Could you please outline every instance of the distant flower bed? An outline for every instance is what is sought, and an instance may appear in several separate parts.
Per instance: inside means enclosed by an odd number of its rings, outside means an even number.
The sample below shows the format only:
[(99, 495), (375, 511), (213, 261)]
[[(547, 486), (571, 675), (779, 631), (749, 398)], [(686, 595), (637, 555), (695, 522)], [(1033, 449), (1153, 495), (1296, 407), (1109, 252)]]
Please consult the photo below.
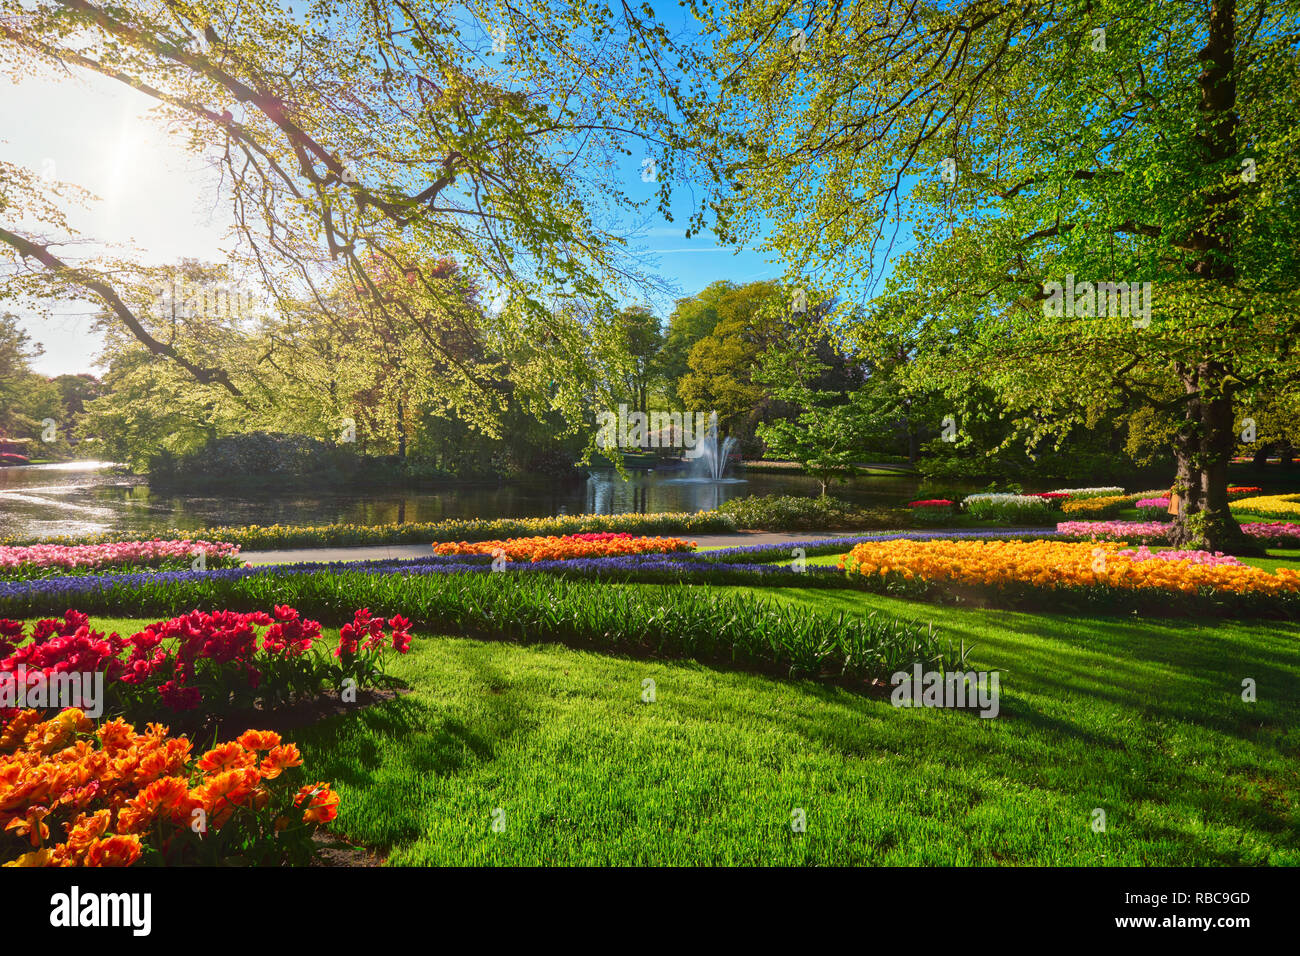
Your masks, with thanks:
[(1262, 490), (1261, 488), (1248, 486), (1228, 486), (1227, 493), (1230, 499), (1234, 499), (1254, 495), (1258, 495)]
[[(386, 622), (362, 609), (341, 630), (339, 643), (331, 655), (324, 647), (320, 623), (303, 619), (293, 607), (276, 606), (274, 614), (196, 611), (156, 624), (128, 638), (92, 630), (88, 615), (69, 609), (63, 617), (37, 621), (28, 634), (21, 621), (0, 619), (0, 673), (21, 674), (29, 686), (62, 673), (103, 674), (107, 711), (137, 720), (151, 719), (164, 712), (180, 713), (202, 709), (208, 714), (248, 708), (259, 700), (264, 708), (340, 686), (351, 677), (361, 689), (387, 685), (381, 658), (388, 648), (406, 654), (410, 644), (409, 621), (397, 616)], [(0, 729), (8, 714), (0, 709)]]
[(152, 722), (143, 734), (121, 719), (108, 720), (97, 727), (79, 710), (69, 709), (45, 720), (34, 710), (21, 710), (0, 734), (0, 858), (6, 866), (70, 866), (123, 867), (137, 863), (170, 865), (234, 863), (265, 865), (308, 862), (312, 854), (311, 832), (336, 817), (339, 799), (327, 782), (301, 784), (303, 759), (297, 747), (271, 732), (252, 730), (195, 758), (189, 738), (168, 736), (168, 728)]
[(1135, 550), (1129, 549), (1118, 551), (1119, 555), (1135, 561), (1155, 560), (1169, 562), (1189, 562), (1193, 564), (1216, 566), (1222, 565), (1243, 566), (1241, 561), (1236, 557), (1219, 552), (1210, 552), (1195, 550), (1172, 550), (1152, 551), (1145, 545)]
[(15, 578), (42, 577), (57, 573), (123, 568), (136, 569), (154, 568), (167, 569), (191, 566), (201, 554), (206, 567), (234, 567), (243, 563), (238, 559), (239, 547), (230, 543), (183, 539), (136, 541), (86, 545), (38, 545), (15, 547), (0, 546), (0, 577)]
[[(1141, 522), (1123, 521), (1090, 522), (1086, 521), (1059, 522), (1055, 528), (1063, 537), (1090, 540), (1109, 540), (1133, 542), (1158, 543), (1168, 541), (1172, 528), (1172, 524), (1156, 521)], [(1286, 548), (1300, 547), (1300, 524), (1280, 522), (1247, 522), (1240, 525), (1243, 533), (1269, 547)]]
[[(561, 516), (538, 518), (456, 519), (429, 523), (406, 523), (369, 526), (344, 523), (319, 526), (295, 526), (281, 525), (208, 528), (200, 532), (171, 530), (159, 536), (168, 539), (184, 539), (195, 536), (232, 543), (246, 550), (264, 550), (305, 547), (342, 547), (389, 544), (475, 541), (529, 536), (560, 535), (595, 532), (621, 532), (639, 534), (730, 532), (737, 528), (731, 516), (713, 512)], [(108, 534), (82, 539), (65, 538), (46, 542), (56, 544), (99, 544), (125, 540), (125, 536)], [(33, 543), (11, 539), (0, 539), (0, 545), (16, 545)]]
[(1167, 541), (1171, 528), (1169, 524), (1158, 521), (1148, 521), (1142, 522), (1113, 520), (1111, 521), (1066, 521), (1057, 523), (1056, 528), (1057, 532), (1064, 537), (1088, 540), (1109, 540), (1131, 542), (1148, 542), (1155, 543)]
[(1035, 493), (1034, 496), (1043, 499), (1054, 510), (1059, 510), (1065, 501), (1069, 499), (1069, 493), (1059, 492), (1047, 492)]
[(941, 525), (950, 523), (955, 518), (954, 502), (948, 499), (924, 499), (911, 502), (908, 504), (913, 522), (919, 525)]
[(1037, 495), (982, 493), (967, 496), (963, 502), (963, 508), (966, 513), (977, 520), (994, 520), (1012, 523), (1030, 524), (1045, 523), (1050, 520), (1051, 506), (1048, 501)]
[(1170, 499), (1166, 497), (1158, 498), (1144, 498), (1137, 501), (1134, 506), (1137, 510), (1141, 519), (1148, 521), (1157, 521), (1168, 514)]
[(1287, 518), (1300, 517), (1300, 494), (1259, 496), (1241, 498), (1231, 503), (1231, 511), (1255, 514), (1271, 518)]
[(1117, 516), (1120, 510), (1129, 505), (1134, 500), (1131, 496), (1117, 495), (1113, 496), (1098, 496), (1072, 497), (1061, 506), (1062, 513), (1078, 516), (1085, 516), (1095, 518), (1112, 518)]
[(435, 545), (433, 549), (437, 555), (503, 555), (507, 561), (555, 561), (579, 558), (599, 558), (640, 554), (693, 551), (696, 544), (681, 539), (662, 537), (638, 537), (623, 533), (596, 533), (561, 536), (517, 538), (494, 541), (449, 543)]
[(1071, 500), (1076, 500), (1088, 498), (1099, 498), (1120, 496), (1124, 495), (1124, 489), (1117, 486), (1106, 486), (1102, 487), (1095, 487), (1068, 489), (1059, 489), (1049, 494), (1066, 496)]
[[(1184, 595), (1229, 608), (1253, 604), (1287, 612), (1300, 607), (1300, 573), (1284, 569), (1271, 573), (1219, 555), (1183, 553), (1168, 560), (1148, 551), (1121, 550), (1114, 543), (1070, 543), (1054, 541), (896, 541), (860, 544), (840, 561), (846, 573), (881, 589), (934, 593), (955, 587), (1008, 595), (1015, 603), (1043, 605), (1053, 594), (1090, 594), (1101, 603), (1127, 600), (1125, 594)], [(1145, 603), (1156, 608), (1168, 597)]]

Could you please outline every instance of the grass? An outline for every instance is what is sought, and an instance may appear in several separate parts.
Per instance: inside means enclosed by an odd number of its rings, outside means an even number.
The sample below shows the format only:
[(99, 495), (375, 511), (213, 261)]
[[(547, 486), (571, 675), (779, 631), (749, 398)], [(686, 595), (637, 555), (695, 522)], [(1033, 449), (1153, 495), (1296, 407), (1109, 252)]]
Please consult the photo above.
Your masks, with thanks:
[[(392, 669), (415, 689), (397, 700), (295, 732), (313, 779), (334, 781), (344, 800), (335, 831), (388, 852), (390, 864), (681, 864), (898, 865), (974, 864), (1129, 865), (1300, 864), (1300, 773), (1292, 757), (1300, 741), (1300, 627), (1058, 616), (925, 607), (926, 615), (971, 646), (973, 667), (1001, 670), (1001, 716), (988, 720), (955, 711), (893, 708), (887, 700), (818, 685), (713, 669), (688, 662), (643, 661), (546, 645), (527, 646), (423, 634)], [(764, 589), (797, 609), (915, 615), (917, 605), (877, 595), (797, 589)], [(151, 621), (96, 618), (95, 624), (129, 634)], [(1241, 701), (1241, 680), (1257, 681), (1258, 703)], [(807, 832), (793, 833), (790, 814), (798, 807), (806, 813)], [(1094, 808), (1106, 810), (1106, 833), (1091, 830)], [(655, 703), (641, 702), (645, 678), (655, 680)], [(504, 831), (491, 829), (495, 809), (503, 810)]]
[[(353, 838), (390, 848), (394, 864), (1080, 864), (1154, 865), (1300, 863), (1295, 727), (1300, 686), (1300, 635), (1295, 626), (1054, 619), (1049, 616), (935, 609), (944, 628), (976, 644), (974, 663), (1002, 669), (1002, 716), (991, 721), (952, 711), (895, 709), (885, 701), (813, 685), (717, 671), (689, 664), (646, 663), (547, 646), (523, 647), (450, 638), (420, 641), (399, 670), (417, 691), (400, 701), (302, 734), (315, 775), (336, 781), (345, 798), (339, 828)], [(780, 590), (778, 596), (802, 608), (916, 610), (905, 602), (857, 593)], [(1258, 681), (1259, 703), (1240, 701), (1241, 679)], [(792, 833), (789, 816), (796, 807), (807, 814), (807, 833)], [(1092, 811), (1106, 809), (1107, 833), (1091, 832)], [(656, 681), (656, 703), (641, 703), (642, 679)], [(505, 811), (505, 832), (490, 829), (497, 807)]]

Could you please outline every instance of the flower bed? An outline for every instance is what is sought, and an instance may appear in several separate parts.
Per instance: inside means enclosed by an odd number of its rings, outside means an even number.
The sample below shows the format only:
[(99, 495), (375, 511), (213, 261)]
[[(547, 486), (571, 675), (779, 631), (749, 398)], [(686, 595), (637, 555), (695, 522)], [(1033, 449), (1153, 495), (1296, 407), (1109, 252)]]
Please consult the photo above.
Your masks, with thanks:
[(576, 534), (576, 535), (517, 538), (470, 543), (466, 542), (438, 544), (433, 547), (434, 553), (440, 555), (503, 555), (507, 561), (560, 561), (578, 558), (609, 557), (641, 554), (692, 551), (696, 544), (678, 538), (656, 537), (638, 537), (625, 533)]
[(1259, 495), (1262, 489), (1258, 487), (1248, 486), (1228, 486), (1227, 493), (1231, 501), (1244, 497)]
[[(531, 642), (554, 642), (671, 657), (687, 657), (781, 674), (826, 675), (853, 680), (882, 678), (916, 660), (956, 662), (938, 634), (919, 622), (891, 617), (818, 614), (746, 595), (675, 586), (692, 575), (717, 583), (754, 584), (764, 574), (783, 583), (806, 584), (816, 578), (846, 587), (845, 577), (832, 568), (797, 573), (783, 567), (732, 567), (711, 563), (694, 570), (679, 565), (695, 556), (646, 555), (628, 557), (514, 564), (497, 574), (479, 558), (395, 562), (387, 569), (243, 568), (197, 574), (188, 572), (0, 583), (0, 613), (17, 616), (68, 598), (67, 590), (43, 593), (51, 585), (76, 584), (81, 608), (97, 613), (144, 615), (169, 614), (186, 607), (257, 608), (290, 590), (300, 611), (323, 620), (336, 619), (344, 607), (399, 608), (423, 629)], [(560, 574), (590, 575), (607, 580), (634, 581), (639, 573), (672, 581), (672, 586), (607, 587), (603, 581), (571, 580)], [(618, 569), (619, 562), (637, 563), (638, 567)], [(640, 562), (658, 564), (659, 568), (641, 569)]]
[(938, 525), (950, 523), (954, 517), (954, 502), (948, 499), (924, 499), (908, 503), (913, 522), (919, 525)]
[(1170, 499), (1166, 497), (1144, 498), (1137, 501), (1134, 506), (1138, 512), (1140, 519), (1147, 521), (1158, 521), (1167, 516), (1170, 503)]
[(307, 862), (312, 854), (311, 831), (336, 816), (339, 799), (327, 783), (300, 784), (302, 759), (297, 747), (271, 732), (252, 730), (195, 758), (188, 738), (168, 736), (168, 729), (154, 722), (142, 734), (120, 718), (95, 726), (80, 710), (68, 709), (47, 720), (31, 709), (20, 712), (0, 734), (0, 858), (6, 866), (129, 866), (133, 864), (219, 864), (270, 865)]
[(1068, 489), (1058, 489), (1050, 494), (1059, 495), (1065, 495), (1070, 500), (1079, 500), (1083, 499), (1121, 496), (1125, 493), (1123, 488), (1116, 486), (1107, 486), (1103, 487), (1095, 487)]
[[(21, 621), (0, 619), (0, 673), (22, 674), (27, 684), (46, 683), (57, 673), (103, 674), (107, 711), (142, 721), (164, 710), (179, 714), (202, 707), (207, 714), (248, 708), (260, 701), (265, 708), (316, 694), (328, 687), (337, 688), (349, 677), (360, 687), (386, 686), (390, 680), (383, 674), (382, 655), (389, 648), (405, 654), (410, 645), (409, 621), (397, 615), (387, 622), (362, 609), (343, 627), (332, 655), (324, 650), (320, 623), (303, 619), (294, 608), (281, 605), (270, 615), (263, 612), (192, 612), (154, 625), (126, 639), (91, 630), (88, 615), (71, 609), (60, 619), (38, 620), (28, 636)], [(0, 710), (0, 728), (6, 715)]]
[(1064, 502), (1069, 499), (1069, 494), (1065, 492), (1057, 491), (1055, 492), (1048, 492), (1036, 493), (1032, 496), (1043, 499), (1053, 510), (1059, 511)]
[[(736, 530), (736, 524), (730, 516), (715, 512), (562, 516), (534, 518), (457, 519), (428, 523), (408, 523), (367, 526), (343, 523), (320, 526), (248, 526), (209, 528), (200, 532), (171, 530), (160, 536), (169, 539), (182, 539), (197, 535), (207, 539), (233, 543), (247, 550), (263, 550), (304, 547), (339, 547), (407, 543), (458, 542), (545, 535), (560, 535), (593, 532), (626, 532), (636, 534), (692, 533), (710, 532), (727, 533)], [(125, 536), (110, 533), (83, 538), (50, 539), (47, 543), (72, 545), (105, 543), (126, 540)], [(31, 544), (35, 542), (9, 538), (0, 540), (5, 545)]]
[(1119, 511), (1135, 500), (1132, 496), (1092, 496), (1080, 498), (1071, 498), (1064, 503), (1061, 509), (1062, 513), (1080, 517), (1103, 518), (1113, 518), (1117, 516)]
[[(1059, 522), (1056, 529), (1063, 537), (1076, 540), (1106, 540), (1149, 543), (1168, 542), (1172, 527), (1170, 523), (1155, 521), (1142, 522), (1120, 521), (1090, 522), (1086, 521)], [(1268, 547), (1285, 548), (1300, 547), (1300, 524), (1280, 522), (1247, 522), (1240, 525), (1243, 533)]]
[(1259, 496), (1241, 498), (1230, 503), (1230, 507), (1233, 512), (1256, 514), (1264, 517), (1281, 519), (1300, 518), (1300, 494)]
[(237, 557), (241, 548), (230, 543), (188, 539), (163, 541), (156, 540), (68, 546), (47, 544), (21, 547), (0, 547), (0, 578), (28, 578), (60, 573), (119, 568), (155, 568), (160, 569), (190, 567), (201, 552), (206, 567), (234, 567), (243, 563)]
[(1051, 506), (1047, 500), (1037, 495), (1028, 495), (985, 493), (969, 495), (963, 500), (963, 508), (967, 514), (978, 520), (994, 520), (1008, 522), (1033, 524), (1050, 522)]
[(1184, 602), (1169, 602), (1170, 595), (1187, 596), (1190, 608), (1249, 609), (1292, 615), (1300, 610), (1300, 573), (1284, 569), (1270, 573), (1259, 568), (1208, 558), (1154, 559), (1150, 552), (1124, 552), (1114, 543), (1071, 543), (1052, 541), (897, 541), (860, 544), (840, 561), (847, 574), (881, 590), (927, 595), (943, 593), (958, 599), (994, 594), (1013, 605), (1061, 606), (1060, 597), (1078, 598), (1101, 605), (1131, 605), (1167, 611)]

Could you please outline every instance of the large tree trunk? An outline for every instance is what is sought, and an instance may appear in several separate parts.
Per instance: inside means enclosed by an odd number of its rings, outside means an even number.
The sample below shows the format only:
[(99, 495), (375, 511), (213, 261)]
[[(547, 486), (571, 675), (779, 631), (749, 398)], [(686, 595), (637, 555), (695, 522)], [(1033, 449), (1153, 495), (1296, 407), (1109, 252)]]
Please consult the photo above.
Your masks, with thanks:
[(1228, 501), (1228, 465), (1236, 445), (1233, 395), (1230, 387), (1223, 383), (1223, 371), (1211, 362), (1194, 369), (1182, 369), (1183, 384), (1189, 395), (1183, 424), (1175, 438), (1177, 473), (1175, 490), (1182, 504), (1171, 529), (1171, 543), (1176, 547), (1240, 554), (1262, 552), (1260, 546), (1244, 534), (1230, 512)]

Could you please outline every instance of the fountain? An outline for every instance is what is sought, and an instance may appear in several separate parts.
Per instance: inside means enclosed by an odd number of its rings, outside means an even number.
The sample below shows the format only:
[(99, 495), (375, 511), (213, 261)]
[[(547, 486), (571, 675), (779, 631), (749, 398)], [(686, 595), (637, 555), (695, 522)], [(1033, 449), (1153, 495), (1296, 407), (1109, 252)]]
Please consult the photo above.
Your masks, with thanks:
[(735, 438), (728, 436), (719, 441), (717, 416), (715, 412), (710, 415), (708, 426), (703, 435), (697, 436), (695, 446), (687, 452), (688, 463), (686, 469), (689, 477), (683, 480), (718, 482), (730, 482), (743, 480), (725, 478), (724, 475), (732, 452), (738, 443)]

